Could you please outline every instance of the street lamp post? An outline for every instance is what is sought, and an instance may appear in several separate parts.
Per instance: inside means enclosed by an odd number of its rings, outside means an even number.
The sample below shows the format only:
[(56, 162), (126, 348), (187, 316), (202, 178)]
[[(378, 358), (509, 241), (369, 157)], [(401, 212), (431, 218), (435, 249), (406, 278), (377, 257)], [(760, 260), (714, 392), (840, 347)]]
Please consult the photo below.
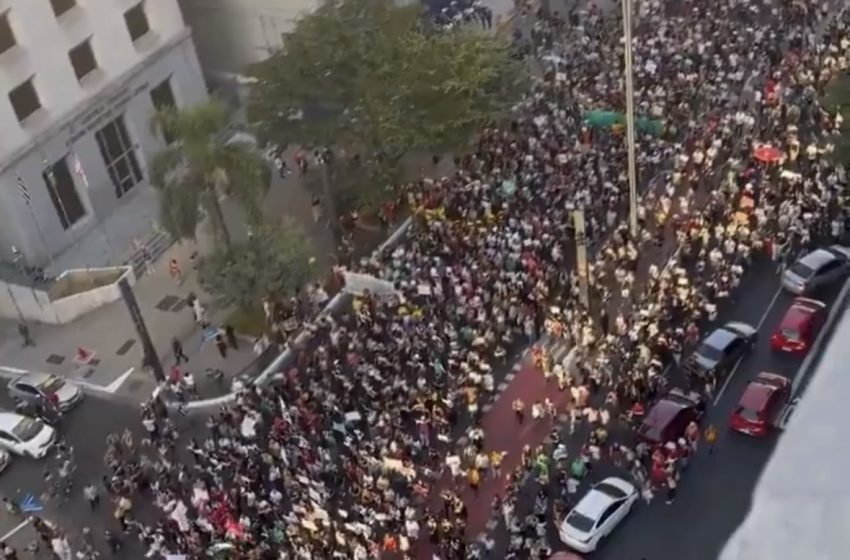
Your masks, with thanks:
[(634, 101), (633, 66), (632, 15), (632, 0), (622, 0), (622, 6), (624, 53), (625, 87), (626, 107), (626, 126), (628, 158), (629, 206), (629, 217), (630, 231), (633, 238), (637, 238), (638, 232), (637, 207), (637, 188), (635, 142)]

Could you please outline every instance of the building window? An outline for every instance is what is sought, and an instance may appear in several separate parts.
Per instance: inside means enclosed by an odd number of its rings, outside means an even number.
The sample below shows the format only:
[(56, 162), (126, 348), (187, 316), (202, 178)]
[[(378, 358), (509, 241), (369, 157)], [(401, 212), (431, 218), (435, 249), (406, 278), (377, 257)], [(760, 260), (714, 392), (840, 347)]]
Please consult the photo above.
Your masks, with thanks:
[(129, 137), (123, 116), (119, 116), (98, 131), (95, 136), (102, 156), (110, 177), (115, 188), (116, 196), (120, 198), (142, 180), (142, 174), (136, 154)]
[[(159, 111), (176, 109), (177, 106), (170, 83), (170, 77), (151, 89), (150, 95), (155, 109)], [(176, 139), (167, 130), (161, 130), (166, 144), (170, 144)]]
[(79, 81), (92, 72), (97, 69), (97, 62), (92, 48), (90, 39), (87, 39), (69, 51), (69, 56), (75, 75)]
[(150, 28), (147, 16), (144, 9), (144, 2), (141, 2), (123, 14), (125, 22), (132, 41), (135, 42), (149, 32)]
[(68, 165), (67, 158), (63, 157), (43, 172), (42, 176), (55, 209), (64, 230), (66, 230), (80, 220), (86, 213)]
[(51, 5), (53, 9), (54, 13), (57, 18), (74, 7), (76, 6), (76, 0), (50, 0)]
[(22, 123), (30, 116), (41, 108), (41, 104), (37, 93), (33, 83), (33, 78), (30, 78), (9, 92), (9, 98), (18, 121)]
[(9, 11), (0, 15), (0, 55), (16, 45), (16, 40), (9, 21)]

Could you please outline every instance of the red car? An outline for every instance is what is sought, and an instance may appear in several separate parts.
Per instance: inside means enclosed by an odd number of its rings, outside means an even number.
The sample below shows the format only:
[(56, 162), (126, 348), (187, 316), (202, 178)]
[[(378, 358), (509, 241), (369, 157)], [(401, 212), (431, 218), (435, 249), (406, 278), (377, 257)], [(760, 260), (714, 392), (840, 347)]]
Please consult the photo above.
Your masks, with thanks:
[(705, 409), (705, 403), (697, 393), (688, 393), (674, 388), (664, 397), (655, 403), (637, 430), (639, 437), (651, 443), (661, 444), (676, 440), (683, 435), (690, 422), (699, 420)]
[(827, 305), (820, 301), (798, 296), (788, 310), (778, 328), (771, 338), (771, 345), (774, 350), (788, 352), (800, 355), (806, 354), (817, 336), (826, 318), (827, 312)]
[(789, 399), (791, 390), (791, 382), (786, 377), (766, 372), (762, 372), (748, 385), (729, 421), (730, 428), (741, 433), (756, 437), (761, 437), (765, 436), (778, 418)]

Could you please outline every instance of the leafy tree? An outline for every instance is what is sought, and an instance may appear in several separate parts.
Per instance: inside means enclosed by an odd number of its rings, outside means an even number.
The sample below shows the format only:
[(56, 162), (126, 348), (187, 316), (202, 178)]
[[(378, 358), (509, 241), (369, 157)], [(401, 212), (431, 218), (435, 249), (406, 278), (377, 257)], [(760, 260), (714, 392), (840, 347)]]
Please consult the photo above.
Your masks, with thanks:
[(388, 174), (383, 168), (393, 169), (404, 154), (416, 149), (437, 153), (462, 149), (481, 126), (504, 117), (517, 98), (521, 78), (520, 66), (512, 59), (508, 42), (498, 36), (477, 31), (436, 32), (423, 25), (419, 5), (398, 6), (394, 0), (330, 0), (297, 21), (294, 29), (284, 35), (283, 49), (250, 70), (259, 82), (254, 86), (248, 108), (249, 120), (257, 125), (262, 135), (279, 143), (325, 146), (358, 154), (379, 165), (373, 168), (379, 176)]
[(202, 258), (199, 267), (199, 280), (205, 291), (217, 299), (217, 303), (225, 307), (235, 306), (243, 310), (255, 309), (264, 297), (279, 298), (287, 296), (310, 281), (313, 271), (311, 252), (307, 238), (292, 220), (286, 219), (277, 224), (266, 224), (255, 227), (246, 241), (216, 248), (210, 255)]
[(215, 100), (180, 110), (166, 109), (157, 111), (152, 118), (151, 127), (173, 141), (157, 155), (150, 164), (151, 183), (160, 190), (161, 218), (162, 226), (177, 238), (195, 238), (198, 223), (204, 214), (209, 216), (214, 235), (224, 246), (230, 246), (231, 240), (224, 218), (220, 202), (221, 196), (232, 194), (244, 208), (251, 220), (257, 222), (260, 218), (260, 200), (269, 187), (269, 171), (264, 161), (253, 147), (242, 143), (223, 143), (230, 122), (224, 106)]

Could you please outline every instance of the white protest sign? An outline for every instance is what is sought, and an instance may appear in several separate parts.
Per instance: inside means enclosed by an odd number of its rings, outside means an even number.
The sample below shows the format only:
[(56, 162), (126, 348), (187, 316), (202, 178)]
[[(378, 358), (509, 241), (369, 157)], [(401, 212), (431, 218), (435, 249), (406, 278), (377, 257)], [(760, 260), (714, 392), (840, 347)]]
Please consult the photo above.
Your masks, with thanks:
[(364, 294), (368, 290), (370, 294), (380, 297), (390, 297), (397, 296), (398, 292), (392, 283), (375, 277), (370, 275), (344, 271), (343, 273), (345, 284), (343, 290), (346, 293), (359, 296)]

